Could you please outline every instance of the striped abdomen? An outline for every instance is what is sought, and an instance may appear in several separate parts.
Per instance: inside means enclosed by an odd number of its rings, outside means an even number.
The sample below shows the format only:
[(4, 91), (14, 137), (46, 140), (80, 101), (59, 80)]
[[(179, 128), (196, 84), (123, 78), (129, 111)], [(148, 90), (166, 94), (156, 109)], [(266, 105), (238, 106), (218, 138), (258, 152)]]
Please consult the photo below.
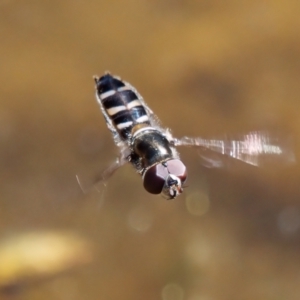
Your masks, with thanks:
[(106, 113), (108, 118), (112, 121), (113, 125), (123, 140), (126, 140), (131, 133), (131, 130), (134, 125), (144, 123), (150, 126), (149, 119), (140, 97), (129, 84), (109, 74), (107, 74), (96, 80), (96, 92), (98, 101)]

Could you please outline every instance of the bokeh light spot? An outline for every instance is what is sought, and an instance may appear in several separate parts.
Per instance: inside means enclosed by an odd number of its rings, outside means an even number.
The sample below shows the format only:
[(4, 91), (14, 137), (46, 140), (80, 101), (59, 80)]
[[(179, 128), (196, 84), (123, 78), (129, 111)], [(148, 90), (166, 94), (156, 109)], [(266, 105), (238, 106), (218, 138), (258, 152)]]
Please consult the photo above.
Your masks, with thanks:
[(170, 283), (170, 284), (165, 285), (162, 291), (162, 299), (165, 300), (183, 300), (184, 295), (184, 291), (179, 285), (174, 283)]
[(135, 207), (135, 208), (131, 210), (128, 216), (128, 220), (129, 226), (137, 231), (144, 232), (148, 230), (152, 226), (153, 220), (153, 216), (151, 212), (144, 207)]
[(279, 213), (277, 221), (278, 227), (282, 234), (287, 235), (295, 234), (300, 228), (300, 212), (298, 208), (293, 206), (288, 206)]
[(207, 194), (203, 192), (194, 192), (196, 193), (189, 194), (186, 198), (186, 206), (189, 213), (193, 215), (200, 216), (201, 216), (208, 212), (209, 208), (209, 199)]

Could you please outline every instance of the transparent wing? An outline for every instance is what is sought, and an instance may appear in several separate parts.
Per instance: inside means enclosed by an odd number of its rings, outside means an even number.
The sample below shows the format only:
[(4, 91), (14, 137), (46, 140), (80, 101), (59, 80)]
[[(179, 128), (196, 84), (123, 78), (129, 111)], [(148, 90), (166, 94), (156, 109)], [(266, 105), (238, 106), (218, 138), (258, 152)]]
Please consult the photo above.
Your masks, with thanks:
[(264, 131), (255, 131), (250, 133), (233, 137), (227, 136), (223, 139), (209, 139), (184, 137), (173, 142), (177, 146), (190, 146), (199, 147), (201, 151), (200, 154), (209, 167), (222, 167), (223, 164), (221, 156), (228, 156), (233, 158), (255, 166), (260, 166), (265, 164), (278, 163), (291, 163), (295, 162), (295, 157), (291, 143), (291, 138), (285, 136)]
[(116, 158), (116, 159), (110, 166), (93, 176), (93, 178), (88, 178), (88, 179), (84, 176), (82, 176), (76, 175), (76, 178), (79, 185), (83, 193), (87, 193), (89, 191), (94, 187), (96, 188), (97, 185), (101, 184), (101, 183), (105, 185), (107, 181), (115, 172), (116, 171), (129, 161), (126, 152), (121, 152), (120, 156)]

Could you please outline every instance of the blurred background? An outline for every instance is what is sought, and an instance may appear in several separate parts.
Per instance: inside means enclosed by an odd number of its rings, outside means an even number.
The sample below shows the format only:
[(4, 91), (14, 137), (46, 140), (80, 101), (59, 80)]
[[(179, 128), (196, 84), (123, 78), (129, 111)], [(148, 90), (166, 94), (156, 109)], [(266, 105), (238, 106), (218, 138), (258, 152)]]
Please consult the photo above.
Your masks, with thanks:
[(299, 1), (260, 1), (180, 0), (74, 1), (0, 0), (0, 144), (0, 183), (1, 189), (0, 212), (0, 233), (2, 237), (40, 230), (70, 231), (81, 236), (92, 244), (94, 255), (93, 261), (71, 272), (25, 289), (26, 299), (102, 299), (225, 300), (276, 299), (295, 300), (300, 298), (300, 189), (299, 185), (300, 171), (298, 164), (266, 168), (256, 168), (240, 163), (229, 169), (219, 170), (205, 169), (196, 150), (191, 148), (180, 149), (181, 157), (189, 169), (188, 187), (182, 196), (171, 202), (149, 194), (143, 188), (141, 179), (129, 165), (122, 168), (104, 185), (83, 194), (76, 180), (76, 174), (89, 179), (113, 162), (118, 153), (95, 100), (93, 75), (100, 75), (107, 71), (120, 76), (135, 86), (166, 127), (170, 127), (175, 136), (197, 136), (210, 137), (262, 129), (276, 129), (293, 136), (296, 158), (299, 151), (300, 122), (299, 113), (300, 39)]

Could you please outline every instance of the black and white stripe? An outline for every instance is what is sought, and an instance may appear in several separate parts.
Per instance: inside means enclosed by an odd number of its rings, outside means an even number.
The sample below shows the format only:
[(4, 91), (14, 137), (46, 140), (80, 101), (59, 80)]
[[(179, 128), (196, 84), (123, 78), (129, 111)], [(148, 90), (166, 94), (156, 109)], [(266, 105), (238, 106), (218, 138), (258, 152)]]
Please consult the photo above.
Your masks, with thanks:
[(96, 80), (96, 90), (97, 100), (106, 113), (116, 130), (120, 134), (121, 139), (126, 140), (131, 133), (132, 126), (143, 123), (143, 124), (150, 125), (150, 121), (142, 101), (140, 97), (132, 86), (116, 77), (109, 74), (107, 74)]

